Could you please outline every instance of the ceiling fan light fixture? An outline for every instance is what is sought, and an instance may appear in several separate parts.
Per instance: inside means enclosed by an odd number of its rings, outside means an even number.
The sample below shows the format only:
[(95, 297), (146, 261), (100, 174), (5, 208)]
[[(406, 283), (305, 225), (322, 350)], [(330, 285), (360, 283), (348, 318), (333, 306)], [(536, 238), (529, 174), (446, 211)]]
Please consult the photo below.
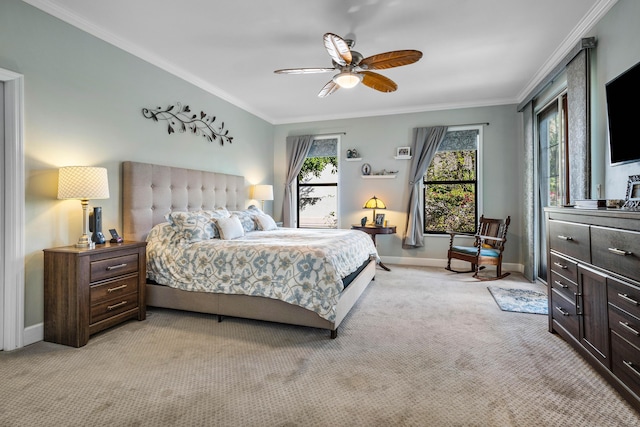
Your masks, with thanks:
[(333, 81), (341, 87), (344, 88), (353, 88), (362, 81), (363, 75), (351, 72), (341, 72), (333, 77)]

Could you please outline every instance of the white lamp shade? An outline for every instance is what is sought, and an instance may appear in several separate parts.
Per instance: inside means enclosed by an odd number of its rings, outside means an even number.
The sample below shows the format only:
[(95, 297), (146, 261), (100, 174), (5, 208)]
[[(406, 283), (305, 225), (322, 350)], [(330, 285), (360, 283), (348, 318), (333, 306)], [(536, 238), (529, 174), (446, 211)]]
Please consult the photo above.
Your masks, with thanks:
[(267, 201), (274, 200), (273, 191), (273, 185), (255, 185), (254, 187), (253, 198), (256, 200), (260, 200), (262, 201), (269, 200)]
[(58, 199), (105, 199), (109, 198), (108, 176), (106, 168), (98, 167), (72, 166), (68, 167), (63, 167), (59, 169), (58, 189)]

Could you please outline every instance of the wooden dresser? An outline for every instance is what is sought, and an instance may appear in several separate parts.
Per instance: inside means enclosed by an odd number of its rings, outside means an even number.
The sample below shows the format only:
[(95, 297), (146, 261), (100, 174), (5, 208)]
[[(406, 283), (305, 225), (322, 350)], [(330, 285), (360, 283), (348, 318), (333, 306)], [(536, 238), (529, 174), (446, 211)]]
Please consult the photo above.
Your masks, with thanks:
[(562, 336), (628, 400), (640, 412), (640, 212), (617, 210), (588, 210), (572, 208), (545, 208), (548, 249), (549, 330)]
[(96, 245), (96, 249), (78, 248), (71, 246), (48, 249), (44, 249), (44, 340), (56, 343), (77, 347), (86, 345), (90, 335), (130, 319), (144, 320), (146, 316), (145, 291), (146, 273), (146, 242), (127, 242), (119, 244)]

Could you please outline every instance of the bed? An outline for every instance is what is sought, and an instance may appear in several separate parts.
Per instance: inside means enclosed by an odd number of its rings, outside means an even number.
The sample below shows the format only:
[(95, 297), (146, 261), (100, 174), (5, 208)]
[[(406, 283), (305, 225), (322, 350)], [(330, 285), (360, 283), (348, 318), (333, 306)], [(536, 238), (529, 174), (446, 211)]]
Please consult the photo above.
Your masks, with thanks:
[[(306, 237), (295, 236), (305, 230), (281, 228), (266, 231), (254, 230), (236, 239), (195, 239), (203, 241), (182, 243), (174, 254), (159, 255), (163, 242), (172, 241), (171, 232), (175, 230), (175, 223), (167, 221), (167, 213), (195, 213), (225, 210), (240, 215), (247, 212), (246, 190), (244, 177), (212, 172), (126, 161), (122, 166), (123, 236), (125, 240), (148, 241), (147, 254), (148, 278), (146, 288), (148, 306), (215, 314), (220, 321), (224, 316), (239, 317), (325, 329), (330, 331), (331, 338), (336, 338), (339, 326), (374, 277), (378, 255), (369, 236), (359, 231), (351, 230), (308, 230), (311, 234)], [(263, 246), (286, 248), (289, 254), (298, 251), (292, 249), (296, 239), (307, 239), (304, 245), (313, 253), (325, 256), (321, 261), (327, 264), (317, 266), (315, 276), (307, 276), (301, 286), (288, 293), (276, 291), (264, 285), (265, 274), (259, 275), (257, 285), (248, 272), (241, 281), (228, 279), (236, 269), (226, 265), (218, 260), (242, 256), (218, 256), (227, 245), (238, 245), (246, 263), (250, 252), (270, 253)], [(314, 245), (334, 232), (339, 239), (347, 239), (333, 246), (346, 246), (351, 239), (361, 253), (358, 259), (342, 260), (342, 265), (337, 265), (325, 255), (336, 253), (335, 249), (324, 250)], [(160, 274), (177, 257), (181, 259), (198, 259), (201, 265), (203, 259), (217, 260), (207, 267), (207, 273), (195, 279), (193, 271), (183, 262), (173, 263), (173, 271), (167, 277)], [(284, 265), (278, 265), (269, 276), (288, 279), (301, 272), (286, 271)], [(300, 288), (310, 289), (310, 281), (314, 282), (312, 292), (321, 295), (322, 301), (302, 296)], [(279, 257), (271, 252), (271, 260)], [(324, 285), (321, 290), (315, 289), (317, 285)], [(204, 289), (204, 281), (210, 288)], [(297, 263), (290, 263), (293, 269)]]

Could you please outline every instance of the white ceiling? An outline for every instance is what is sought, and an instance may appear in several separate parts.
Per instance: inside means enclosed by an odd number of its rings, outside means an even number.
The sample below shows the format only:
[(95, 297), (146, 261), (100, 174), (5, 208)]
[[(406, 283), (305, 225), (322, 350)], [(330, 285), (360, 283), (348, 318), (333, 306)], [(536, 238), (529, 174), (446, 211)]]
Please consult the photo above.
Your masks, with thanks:
[[(557, 64), (617, 0), (239, 0), (23, 0), (152, 63), (274, 124), (517, 103)], [(393, 50), (416, 49), (423, 52), (423, 58), (416, 64), (380, 71), (399, 85), (394, 93), (380, 93), (363, 85), (340, 90), (324, 99), (316, 95), (333, 74), (281, 75), (272, 73), (276, 68), (331, 67), (331, 61), (324, 47), (322, 37), (327, 31), (340, 35), (355, 34), (357, 51), (366, 56)]]

